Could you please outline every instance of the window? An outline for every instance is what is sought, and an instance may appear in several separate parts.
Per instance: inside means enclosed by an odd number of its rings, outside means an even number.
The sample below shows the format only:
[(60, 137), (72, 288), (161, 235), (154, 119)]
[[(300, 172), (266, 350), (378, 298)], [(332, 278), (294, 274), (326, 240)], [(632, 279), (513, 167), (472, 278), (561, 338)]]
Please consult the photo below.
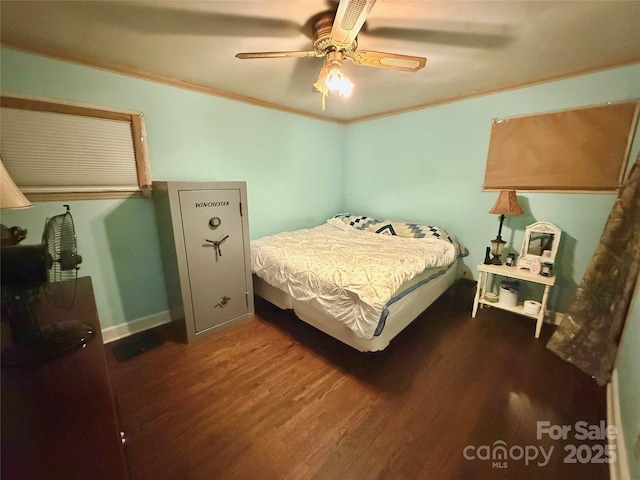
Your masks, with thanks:
[(122, 111), (90, 106), (39, 99), (2, 95), (1, 106), (0, 155), (7, 170), (16, 184), (31, 201), (113, 198), (124, 198), (150, 192), (151, 180), (143, 120), (140, 112)]

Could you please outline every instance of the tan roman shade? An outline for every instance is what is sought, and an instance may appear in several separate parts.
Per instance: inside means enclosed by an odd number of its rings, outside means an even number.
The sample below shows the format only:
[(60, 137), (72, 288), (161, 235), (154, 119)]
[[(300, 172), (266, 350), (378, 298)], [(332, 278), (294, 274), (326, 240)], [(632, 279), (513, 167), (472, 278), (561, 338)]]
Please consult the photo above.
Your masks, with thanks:
[(639, 101), (624, 102), (527, 116), (493, 119), (483, 190), (580, 191), (596, 191), (609, 192), (616, 191), (622, 181), (637, 121)]

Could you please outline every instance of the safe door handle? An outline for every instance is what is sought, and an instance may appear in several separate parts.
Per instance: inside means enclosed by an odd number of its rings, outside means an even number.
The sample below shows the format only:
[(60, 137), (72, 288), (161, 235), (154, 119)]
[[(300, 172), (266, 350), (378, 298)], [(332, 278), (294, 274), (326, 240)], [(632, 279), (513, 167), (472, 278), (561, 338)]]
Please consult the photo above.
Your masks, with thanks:
[(222, 256), (220, 246), (228, 237), (229, 239), (229, 235), (226, 235), (221, 239), (217, 241), (212, 240), (208, 239), (205, 239), (205, 241), (213, 245), (216, 255), (216, 261), (219, 259), (217, 258)]

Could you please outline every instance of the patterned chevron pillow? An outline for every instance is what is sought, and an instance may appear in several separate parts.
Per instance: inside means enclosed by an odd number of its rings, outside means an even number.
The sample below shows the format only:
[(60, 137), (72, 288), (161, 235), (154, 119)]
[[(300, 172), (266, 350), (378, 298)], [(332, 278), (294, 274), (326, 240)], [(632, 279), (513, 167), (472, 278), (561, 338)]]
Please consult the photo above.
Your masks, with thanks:
[(346, 214), (341, 214), (334, 217), (340, 219), (345, 223), (357, 229), (383, 234), (392, 235), (410, 238), (423, 238), (431, 236), (440, 239), (448, 241), (458, 248), (459, 255), (464, 256), (468, 255), (468, 250), (458, 241), (456, 237), (440, 227), (436, 226), (393, 220), (383, 220), (373, 217), (361, 216), (357, 216)]
[(335, 218), (339, 218), (341, 220), (345, 223), (353, 227), (361, 230), (374, 231), (376, 230), (376, 226), (381, 226), (384, 222), (383, 220), (372, 217), (362, 216), (357, 216), (346, 214), (340, 214), (335, 216)]

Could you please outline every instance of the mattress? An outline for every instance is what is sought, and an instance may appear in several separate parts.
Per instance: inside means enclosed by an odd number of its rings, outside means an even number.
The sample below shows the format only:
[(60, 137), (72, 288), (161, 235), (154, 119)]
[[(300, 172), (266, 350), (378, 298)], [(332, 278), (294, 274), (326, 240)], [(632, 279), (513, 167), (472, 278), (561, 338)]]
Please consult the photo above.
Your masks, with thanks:
[(343, 324), (337, 321), (307, 302), (295, 300), (285, 292), (269, 284), (262, 279), (254, 275), (254, 290), (255, 294), (282, 309), (293, 310), (297, 317), (323, 332), (360, 351), (367, 352), (379, 351), (385, 349), (394, 338), (436, 300), (454, 284), (457, 274), (458, 262), (443, 268), (432, 269), (411, 281), (406, 283), (387, 307), (384, 327), (375, 335), (369, 339), (358, 336)]
[(251, 241), (252, 272), (273, 286), (285, 292), (295, 300), (305, 302), (347, 326), (358, 336), (370, 339), (384, 326), (386, 315), (385, 311), (393, 298), (407, 288), (418, 276), (435, 274), (429, 269), (446, 267), (454, 263), (457, 255), (455, 246), (451, 242), (432, 236), (424, 238), (408, 238), (391, 235), (384, 235), (354, 228), (335, 218), (317, 227), (281, 233)]

